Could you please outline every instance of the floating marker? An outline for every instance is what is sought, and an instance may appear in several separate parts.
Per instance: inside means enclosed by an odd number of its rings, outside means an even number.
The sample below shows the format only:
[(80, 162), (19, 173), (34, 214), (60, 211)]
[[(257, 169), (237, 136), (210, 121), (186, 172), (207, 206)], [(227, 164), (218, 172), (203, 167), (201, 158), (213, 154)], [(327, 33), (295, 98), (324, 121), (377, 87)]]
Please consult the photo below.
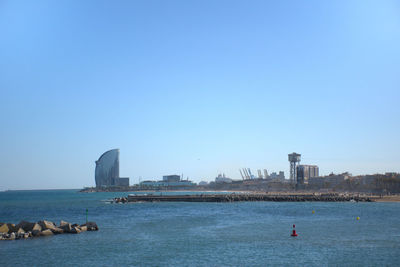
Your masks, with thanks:
[(296, 232), (295, 228), (295, 224), (293, 224), (293, 228), (291, 236), (293, 237), (297, 237), (298, 235)]
[(312, 214), (315, 214), (315, 211), (313, 209)]
[(360, 216), (359, 218), (357, 215), (356, 220), (360, 220)]

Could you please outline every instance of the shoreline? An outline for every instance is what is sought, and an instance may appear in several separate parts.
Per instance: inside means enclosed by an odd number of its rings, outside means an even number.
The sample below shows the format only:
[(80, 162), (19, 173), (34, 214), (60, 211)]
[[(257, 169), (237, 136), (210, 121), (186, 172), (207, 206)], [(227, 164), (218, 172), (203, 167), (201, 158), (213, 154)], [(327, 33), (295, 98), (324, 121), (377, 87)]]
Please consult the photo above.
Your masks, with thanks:
[(381, 196), (383, 197), (378, 196), (375, 200), (375, 202), (382, 202), (389, 203), (400, 202), (400, 195), (389, 195), (385, 196)]

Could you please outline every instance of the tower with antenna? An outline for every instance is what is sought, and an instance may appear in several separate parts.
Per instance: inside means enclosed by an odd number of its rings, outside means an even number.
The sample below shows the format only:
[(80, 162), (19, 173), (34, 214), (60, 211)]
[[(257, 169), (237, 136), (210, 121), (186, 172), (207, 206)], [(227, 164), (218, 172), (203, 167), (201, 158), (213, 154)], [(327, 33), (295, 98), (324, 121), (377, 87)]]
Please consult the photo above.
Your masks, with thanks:
[(288, 159), (290, 163), (290, 182), (293, 183), (297, 182), (296, 165), (296, 164), (300, 162), (301, 158), (301, 154), (298, 154), (294, 152), (292, 154), (288, 154)]

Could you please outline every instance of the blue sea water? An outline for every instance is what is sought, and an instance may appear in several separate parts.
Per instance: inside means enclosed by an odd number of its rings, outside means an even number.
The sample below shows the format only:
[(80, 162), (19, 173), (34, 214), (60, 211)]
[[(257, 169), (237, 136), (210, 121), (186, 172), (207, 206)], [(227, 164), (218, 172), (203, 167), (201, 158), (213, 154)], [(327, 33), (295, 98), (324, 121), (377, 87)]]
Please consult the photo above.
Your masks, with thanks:
[[(115, 197), (125, 196), (129, 193), (79, 193), (75, 190), (50, 190), (48, 191), (16, 191), (0, 192), (0, 222), (8, 222), (17, 223), (22, 220), (35, 221), (45, 219), (57, 222), (64, 220), (74, 223), (85, 223), (85, 209), (88, 209), (89, 221), (96, 221), (100, 229), (98, 232), (86, 232), (76, 235), (68, 234), (24, 240), (6, 241), (0, 242), (0, 266), (400, 266), (400, 203), (339, 203), (305, 202), (300, 203), (280, 202), (193, 203), (151, 203), (109, 204), (105, 200)], [(292, 224), (296, 224), (296, 228), (299, 236), (295, 238), (291, 237)]]

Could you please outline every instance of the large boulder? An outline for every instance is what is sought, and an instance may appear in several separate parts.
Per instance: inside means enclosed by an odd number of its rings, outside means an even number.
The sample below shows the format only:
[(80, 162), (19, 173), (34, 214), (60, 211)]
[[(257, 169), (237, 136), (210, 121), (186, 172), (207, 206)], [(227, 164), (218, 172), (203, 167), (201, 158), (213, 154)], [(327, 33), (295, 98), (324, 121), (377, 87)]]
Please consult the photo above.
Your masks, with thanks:
[(21, 228), (26, 232), (32, 231), (35, 230), (41, 231), (42, 229), (42, 228), (39, 224), (26, 221), (21, 221), (20, 223), (16, 225), (16, 228)]
[(16, 224), (8, 224), (8, 225), (10, 229), (9, 233), (13, 232), (17, 232), (18, 230), (18, 228), (14, 225)]
[(24, 238), (25, 233), (17, 233), (19, 232), (15, 233), (16, 235), (16, 239), (19, 239)]
[(69, 224), (71, 224), (65, 221), (61, 220), (60, 223), (60, 227), (65, 225)]
[(38, 223), (42, 228), (42, 230), (50, 229), (51, 230), (56, 228), (55, 224), (54, 223), (49, 221), (43, 220), (44, 221), (39, 221)]
[(28, 231), (32, 231), (32, 229), (35, 224), (35, 223), (30, 222), (26, 221), (22, 221), (16, 225), (17, 228), (21, 228), (25, 231), (27, 232)]
[(60, 234), (64, 233), (64, 230), (60, 228), (56, 227), (52, 229), (49, 229), (55, 234)]
[(41, 232), (40, 230), (34, 230), (33, 229), (32, 234), (33, 237), (40, 236)]
[(9, 240), (15, 240), (16, 238), (16, 234), (13, 232), (12, 232), (9, 237)]
[(47, 230), (43, 230), (40, 234), (40, 236), (49, 236), (53, 235), (53, 232), (49, 229), (45, 229)]
[(7, 224), (2, 224), (0, 227), (0, 233), (8, 233), (9, 232), (9, 228), (8, 228)]
[(63, 230), (64, 233), (70, 233), (72, 229), (72, 227), (70, 223), (66, 223), (68, 224), (59, 225), (61, 226), (59, 228)]
[(98, 227), (96, 223), (94, 222), (87, 222), (87, 223), (82, 225), (82, 226), (86, 226), (87, 227), (87, 231), (98, 231)]
[(0, 226), (0, 232), (3, 233), (9, 233), (9, 234), (13, 232), (17, 232), (18, 230), (14, 224), (6, 223), (4, 223), (4, 224)]
[(32, 231), (39, 230), (37, 231), (42, 231), (42, 229), (40, 225), (36, 223), (35, 223), (32, 229)]
[(80, 228), (76, 226), (74, 228), (73, 226), (70, 232), (71, 233), (77, 234), (81, 232)]

